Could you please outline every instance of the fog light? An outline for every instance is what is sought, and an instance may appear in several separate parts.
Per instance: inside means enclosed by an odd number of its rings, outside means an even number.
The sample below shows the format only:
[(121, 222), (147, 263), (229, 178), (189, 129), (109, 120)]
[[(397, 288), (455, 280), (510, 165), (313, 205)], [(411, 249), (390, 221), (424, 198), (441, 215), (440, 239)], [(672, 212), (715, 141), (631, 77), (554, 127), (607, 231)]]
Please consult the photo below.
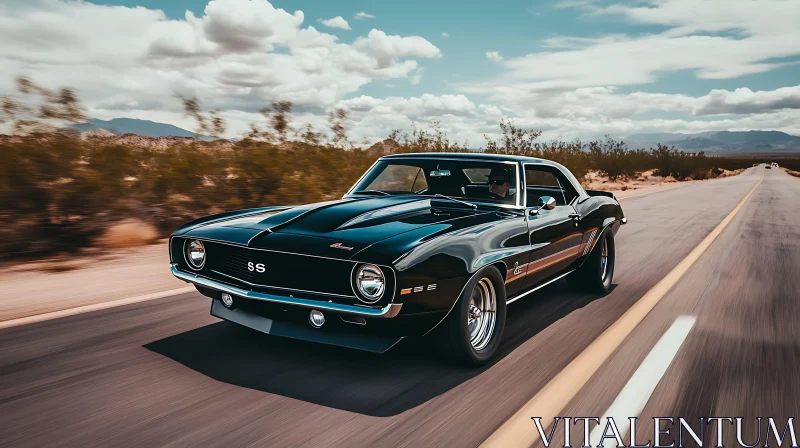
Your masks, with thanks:
[(233, 303), (234, 301), (232, 296), (231, 295), (226, 293), (222, 293), (221, 296), (221, 300), (224, 306), (228, 308), (232, 308), (233, 307)]
[(309, 315), (309, 321), (312, 326), (316, 328), (319, 328), (323, 326), (325, 322), (325, 318), (322, 312), (316, 310), (312, 310)]

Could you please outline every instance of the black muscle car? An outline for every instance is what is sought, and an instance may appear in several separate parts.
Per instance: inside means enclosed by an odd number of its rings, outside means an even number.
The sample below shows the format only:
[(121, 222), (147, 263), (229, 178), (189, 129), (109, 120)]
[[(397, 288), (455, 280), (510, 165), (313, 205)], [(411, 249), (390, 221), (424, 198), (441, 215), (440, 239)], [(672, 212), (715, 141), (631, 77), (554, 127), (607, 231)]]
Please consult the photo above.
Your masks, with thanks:
[(565, 276), (572, 286), (601, 294), (610, 290), (615, 260), (614, 236), (625, 219), (620, 205), (611, 193), (585, 190), (564, 166), (545, 160), (525, 157), (474, 153), (393, 154), (380, 158), (340, 200), (305, 205), (265, 207), (218, 214), (187, 223), (170, 238), (171, 272), (178, 278), (194, 284), (201, 293), (213, 299), (210, 314), (265, 333), (382, 353), (404, 338), (431, 334), (449, 355), (472, 364), (486, 363), (498, 349), (506, 320), (506, 306)]

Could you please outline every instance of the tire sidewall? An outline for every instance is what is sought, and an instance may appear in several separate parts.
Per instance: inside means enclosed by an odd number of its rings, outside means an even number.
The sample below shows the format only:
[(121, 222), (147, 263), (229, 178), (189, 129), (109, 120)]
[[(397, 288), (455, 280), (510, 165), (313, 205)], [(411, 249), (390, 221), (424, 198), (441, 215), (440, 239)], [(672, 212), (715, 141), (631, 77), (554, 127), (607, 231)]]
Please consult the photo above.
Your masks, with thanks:
[[(484, 364), (492, 358), (501, 344), (506, 318), (506, 300), (505, 285), (502, 276), (496, 267), (488, 266), (477, 272), (469, 281), (458, 300), (456, 311), (453, 315), (453, 336), (458, 340), (452, 341), (455, 347), (469, 363), (476, 365)], [(468, 323), (469, 307), (473, 290), (482, 278), (488, 278), (494, 286), (496, 298), (496, 320), (492, 338), (489, 343), (484, 349), (477, 351), (471, 346)]]
[[(603, 237), (607, 244), (608, 248), (607, 272), (605, 278), (603, 278), (601, 263), (598, 262), (600, 281), (602, 289), (606, 292), (610, 290), (612, 284), (615, 265), (615, 245), (613, 233), (612, 234), (610, 225), (604, 232)], [(601, 260), (602, 246), (598, 252), (598, 260)]]
[[(607, 226), (603, 231), (598, 239), (587, 263), (589, 279), (587, 279), (591, 289), (601, 293), (606, 293), (610, 291), (613, 279), (615, 260), (615, 247), (613, 234), (611, 230), (611, 226)], [(606, 241), (608, 248), (608, 260), (606, 276), (603, 278), (603, 271), (601, 262), (602, 256), (602, 241)]]

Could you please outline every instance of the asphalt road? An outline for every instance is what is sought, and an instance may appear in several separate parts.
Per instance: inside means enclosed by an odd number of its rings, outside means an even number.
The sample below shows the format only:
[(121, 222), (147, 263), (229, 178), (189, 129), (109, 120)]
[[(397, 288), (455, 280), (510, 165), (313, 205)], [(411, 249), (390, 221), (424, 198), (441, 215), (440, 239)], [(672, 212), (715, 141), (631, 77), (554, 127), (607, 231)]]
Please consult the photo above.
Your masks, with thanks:
[[(697, 316), (697, 322), (643, 410), (641, 418), (659, 415), (701, 416), (705, 415), (796, 417), (800, 401), (800, 309), (795, 303), (800, 297), (800, 180), (782, 172), (758, 167), (739, 175), (622, 200), (629, 223), (617, 234), (617, 263), (613, 291), (604, 297), (575, 294), (561, 281), (509, 306), (506, 340), (496, 363), (478, 370), (449, 366), (428, 348), (403, 344), (380, 356), (260, 335), (209, 316), (209, 300), (195, 293), (0, 330), (0, 446), (374, 446), (475, 446), (481, 443), (677, 264), (737, 205), (763, 175), (764, 180), (728, 227), (567, 406), (563, 415), (602, 415), (677, 315)], [(640, 429), (643, 440), (652, 439), (652, 427)]]

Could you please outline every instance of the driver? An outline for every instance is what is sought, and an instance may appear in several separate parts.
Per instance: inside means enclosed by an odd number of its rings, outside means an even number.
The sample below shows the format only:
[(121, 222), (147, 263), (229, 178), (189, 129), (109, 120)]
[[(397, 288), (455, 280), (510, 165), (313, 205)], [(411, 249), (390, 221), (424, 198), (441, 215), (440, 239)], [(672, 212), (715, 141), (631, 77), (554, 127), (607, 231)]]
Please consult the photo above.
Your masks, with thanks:
[(514, 202), (514, 195), (509, 193), (510, 185), (510, 175), (506, 169), (498, 168), (493, 168), (488, 176), (489, 194), (490, 198), (497, 199), (504, 199), (508, 202)]

